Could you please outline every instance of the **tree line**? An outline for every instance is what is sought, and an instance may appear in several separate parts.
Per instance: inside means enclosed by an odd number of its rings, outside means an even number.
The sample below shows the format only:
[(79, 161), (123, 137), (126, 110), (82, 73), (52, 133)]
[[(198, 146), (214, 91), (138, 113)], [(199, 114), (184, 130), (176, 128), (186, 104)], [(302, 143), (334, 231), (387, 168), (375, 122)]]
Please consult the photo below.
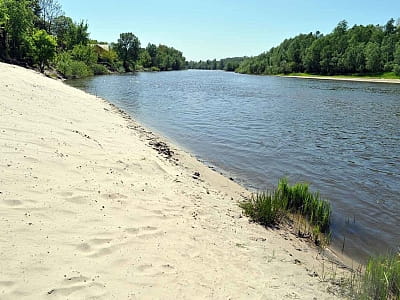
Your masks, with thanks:
[(165, 71), (185, 69), (187, 64), (182, 52), (164, 45), (156, 45), (149, 43), (146, 48), (141, 48), (140, 40), (132, 33), (121, 33), (117, 42), (109, 44), (90, 39), (87, 22), (82, 21), (76, 22), (64, 14), (61, 6), (57, 0), (0, 0), (0, 61), (38, 68), (42, 72), (48, 67), (59, 72), (63, 77), (72, 78), (115, 72), (123, 72), (141, 70)]
[(237, 72), (251, 74), (272, 74), (307, 73), (324, 75), (353, 74), (361, 75), (368, 74), (380, 74), (388, 72), (400, 77), (400, 24), (395, 25), (393, 17), (384, 26), (376, 25), (354, 25), (351, 29), (345, 20), (340, 22), (330, 34), (324, 35), (319, 32), (299, 35), (293, 38), (284, 40), (281, 44), (257, 56), (244, 60), (236, 70)]
[(217, 61), (216, 59), (203, 61), (202, 60), (195, 62), (197, 61), (189, 61), (188, 64), (188, 68), (191, 69), (213, 70), (222, 70), (232, 72), (236, 70), (239, 66), (247, 57), (234, 57), (232, 58), (227, 58), (221, 59)]

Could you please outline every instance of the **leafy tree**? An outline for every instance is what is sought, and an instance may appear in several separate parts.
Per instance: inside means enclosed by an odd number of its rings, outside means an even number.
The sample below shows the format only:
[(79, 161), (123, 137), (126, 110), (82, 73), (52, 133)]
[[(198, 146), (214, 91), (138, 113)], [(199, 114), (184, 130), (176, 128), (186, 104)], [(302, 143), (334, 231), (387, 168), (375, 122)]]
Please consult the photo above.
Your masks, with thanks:
[(150, 68), (152, 65), (152, 59), (147, 50), (146, 49), (142, 49), (140, 52), (139, 59), (140, 64), (145, 68)]
[(42, 23), (42, 27), (49, 33), (53, 32), (52, 31), (52, 27), (54, 20), (63, 14), (61, 7), (61, 6), (57, 0), (39, 0), (40, 11), (40, 15)]
[(97, 53), (94, 50), (92, 46), (79, 44), (74, 47), (70, 52), (71, 56), (72, 59), (76, 61), (80, 61), (84, 63), (88, 66), (92, 66), (97, 63), (98, 57)]
[(7, 41), (7, 33), (5, 29), (9, 16), (8, 15), (6, 6), (4, 1), (0, 0), (0, 59), (4, 59), (8, 56), (7, 49), (8, 48)]
[(88, 45), (89, 41), (88, 25), (82, 21), (79, 23), (74, 23), (72, 19), (68, 17), (64, 16), (59, 16), (53, 20), (52, 27), (52, 31), (51, 33), (57, 37), (58, 46), (62, 50), (71, 50), (76, 45)]
[(88, 28), (88, 24), (82, 20), (78, 23), (74, 23), (73, 39), (72, 43), (73, 47), (75, 45), (88, 45), (89, 41), (89, 35)]
[(51, 32), (55, 37), (56, 35), (57, 39), (58, 45), (61, 50), (66, 50), (71, 49), (73, 48), (73, 44), (75, 40), (75, 31), (76, 31), (74, 22), (73, 21), (70, 17), (63, 16), (59, 16), (53, 20), (52, 30)]
[(114, 47), (119, 57), (122, 61), (124, 67), (126, 71), (129, 71), (132, 64), (134, 65), (138, 59), (139, 55), (140, 47), (140, 42), (138, 38), (132, 33), (120, 33), (120, 37)]
[(54, 58), (56, 53), (56, 49), (57, 43), (55, 37), (51, 36), (44, 30), (37, 30), (34, 34), (32, 39), (33, 45), (34, 60), (39, 66), (40, 72), (44, 73), (44, 69), (48, 62)]
[(400, 40), (396, 45), (395, 47), (394, 58), (394, 63), (400, 65)]
[(2, 1), (3, 29), (3, 39), (5, 40), (6, 48), (6, 56), (10, 55), (12, 58), (20, 60), (25, 59), (29, 56), (30, 49), (29, 36), (33, 29), (33, 25), (34, 15), (32, 10), (29, 6), (30, 2), (26, 0), (4, 0)]
[(381, 57), (380, 50), (378, 44), (373, 42), (369, 42), (366, 47), (365, 53), (366, 57), (366, 69), (370, 72), (375, 73), (381, 70)]
[(385, 34), (390, 35), (395, 33), (396, 28), (394, 24), (394, 22), (395, 22), (393, 18), (391, 18), (386, 24), (384, 27)]
[(157, 46), (154, 44), (148, 43), (146, 50), (151, 58), (152, 64), (152, 66), (156, 66), (157, 62), (156, 63), (157, 53)]
[(312, 34), (301, 34), (293, 38), (284, 40), (279, 46), (271, 48), (270, 50), (255, 57), (244, 60), (236, 70), (239, 72), (253, 74), (274, 74), (294, 72), (304, 72), (318, 74), (325, 74), (329, 75), (355, 73), (372, 73), (389, 72), (398, 70), (398, 64), (396, 58), (396, 44), (400, 42), (400, 26), (395, 27), (393, 19), (390, 19), (385, 26), (373, 25), (356, 25), (349, 29), (347, 21), (341, 21), (330, 34), (322, 35), (320, 33)]

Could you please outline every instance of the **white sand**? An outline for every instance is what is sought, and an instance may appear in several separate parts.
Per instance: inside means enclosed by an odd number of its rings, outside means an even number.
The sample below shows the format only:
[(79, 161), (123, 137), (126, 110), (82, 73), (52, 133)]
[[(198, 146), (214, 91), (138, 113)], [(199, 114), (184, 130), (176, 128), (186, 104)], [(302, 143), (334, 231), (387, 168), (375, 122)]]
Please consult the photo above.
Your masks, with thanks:
[[(312, 274), (316, 272), (321, 275), (321, 259), (316, 250), (284, 230), (273, 230), (251, 223), (242, 215), (237, 203), (247, 191), (203, 165), (184, 151), (174, 148), (177, 163), (166, 159), (147, 144), (153, 135), (122, 115), (107, 102), (32, 71), (0, 63), (0, 299), (232, 299), (332, 299), (337, 297), (327, 292), (333, 286)], [(200, 180), (191, 178), (195, 171), (201, 172)]]

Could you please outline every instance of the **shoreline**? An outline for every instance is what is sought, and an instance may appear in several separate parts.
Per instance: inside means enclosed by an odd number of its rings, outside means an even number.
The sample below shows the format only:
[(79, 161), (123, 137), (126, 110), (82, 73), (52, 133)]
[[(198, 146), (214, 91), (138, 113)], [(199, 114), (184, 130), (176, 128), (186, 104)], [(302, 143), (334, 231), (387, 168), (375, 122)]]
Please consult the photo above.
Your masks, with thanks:
[[(328, 292), (336, 289), (335, 285), (321, 278), (328, 275), (327, 267), (330, 261), (304, 240), (298, 238), (284, 228), (271, 230), (249, 222), (236, 203), (249, 195), (249, 191), (203, 164), (192, 155), (136, 122), (125, 112), (107, 101), (31, 71), (0, 63), (2, 74), (0, 96), (1, 167), (0, 178), (0, 242), (3, 259), (0, 263), (0, 294), (6, 298), (85, 297), (111, 298), (146, 297), (175, 299), (196, 296), (203, 298), (242, 298), (268, 296), (276, 299), (290, 297), (329, 299), (342, 297)], [(336, 266), (338, 272), (348, 272)]]
[(309, 79), (324, 80), (345, 81), (361, 82), (370, 83), (381, 83), (396, 84), (400, 84), (400, 79), (393, 79), (373, 78), (352, 77), (344, 78), (345, 77), (326, 76), (307, 76), (287, 75), (277, 75), (275, 76), (286, 78), (292, 78)]

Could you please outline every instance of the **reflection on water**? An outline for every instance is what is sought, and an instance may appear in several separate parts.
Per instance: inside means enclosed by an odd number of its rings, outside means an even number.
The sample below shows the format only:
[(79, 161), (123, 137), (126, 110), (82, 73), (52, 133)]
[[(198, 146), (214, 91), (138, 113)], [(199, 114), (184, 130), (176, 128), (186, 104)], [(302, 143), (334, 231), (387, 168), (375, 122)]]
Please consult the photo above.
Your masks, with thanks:
[(158, 131), (197, 155), (201, 159), (228, 173), (250, 188), (264, 189), (273, 187), (281, 177), (286, 176), (292, 181), (305, 181), (331, 201), (334, 210), (333, 223), (333, 245), (340, 248), (346, 236), (346, 253), (356, 258), (400, 247), (400, 85), (337, 81), (324, 81), (288, 78), (250, 76), (214, 71), (182, 71), (175, 72), (101, 76), (68, 83), (107, 99), (133, 115), (137, 120)]

